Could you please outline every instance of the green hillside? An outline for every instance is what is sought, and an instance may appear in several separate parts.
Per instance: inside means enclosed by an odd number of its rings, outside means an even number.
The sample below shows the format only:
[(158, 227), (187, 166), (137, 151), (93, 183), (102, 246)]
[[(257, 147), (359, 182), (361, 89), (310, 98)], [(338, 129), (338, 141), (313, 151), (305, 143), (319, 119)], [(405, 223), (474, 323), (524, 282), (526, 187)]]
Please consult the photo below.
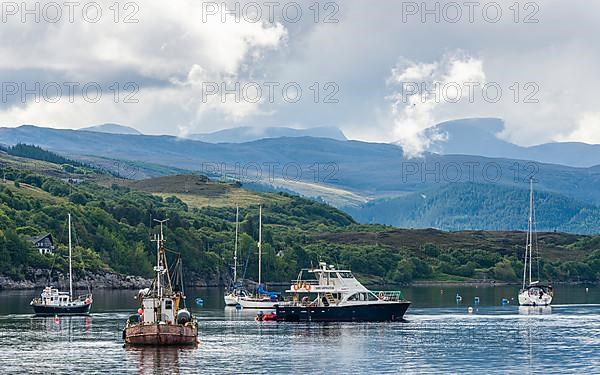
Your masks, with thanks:
[[(240, 246), (242, 263), (248, 265), (245, 277), (256, 279), (258, 204), (262, 203), (264, 228), (263, 278), (268, 281), (286, 281), (295, 277), (299, 269), (322, 260), (351, 268), (364, 280), (374, 282), (409, 282), (415, 280), (469, 280), (478, 279), (517, 280), (522, 269), (521, 257), (525, 235), (518, 232), (444, 232), (433, 230), (401, 230), (379, 225), (359, 225), (348, 215), (332, 207), (306, 199), (281, 193), (258, 193), (245, 190), (240, 186), (209, 181), (199, 176), (175, 176), (137, 182), (115, 178), (103, 180), (98, 173), (71, 183), (65, 182), (64, 173), (58, 178), (42, 172), (50, 169), (50, 163), (0, 156), (0, 163), (7, 180), (0, 185), (0, 274), (16, 279), (28, 277), (28, 269), (65, 269), (64, 244), (56, 257), (42, 256), (26, 241), (27, 237), (49, 232), (62, 244), (66, 243), (66, 217), (69, 212), (73, 214), (74, 221), (76, 269), (101, 269), (131, 275), (150, 276), (155, 249), (150, 241), (151, 218), (169, 218), (166, 234), (168, 248), (181, 253), (185, 262), (188, 284), (223, 284), (227, 282), (233, 250), (235, 207), (236, 200), (242, 205)], [(540, 234), (541, 276), (556, 281), (600, 281), (600, 237), (554, 233)], [(27, 167), (31, 163), (35, 164), (35, 173)]]
[[(397, 198), (375, 200), (359, 207), (349, 207), (344, 209), (357, 220), (364, 223), (380, 223), (399, 227), (416, 228), (436, 228), (444, 230), (504, 230), (508, 228), (526, 230), (529, 205), (529, 192), (526, 187), (514, 188), (492, 184), (453, 183)], [(600, 207), (589, 203), (585, 203), (559, 194), (542, 191), (535, 194), (536, 221), (538, 230), (588, 234), (600, 234)]]

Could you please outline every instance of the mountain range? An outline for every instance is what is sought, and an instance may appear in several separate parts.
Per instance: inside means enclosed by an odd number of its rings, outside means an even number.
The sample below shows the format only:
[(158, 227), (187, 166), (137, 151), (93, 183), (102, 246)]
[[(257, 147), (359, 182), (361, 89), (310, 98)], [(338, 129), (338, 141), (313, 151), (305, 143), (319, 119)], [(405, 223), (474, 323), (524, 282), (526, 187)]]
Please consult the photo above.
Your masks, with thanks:
[[(489, 221), (497, 223), (494, 229), (522, 229), (522, 221), (516, 219), (527, 201), (513, 192), (526, 189), (529, 176), (535, 174), (537, 191), (547, 194), (553, 207), (569, 211), (568, 215), (554, 215), (552, 208), (546, 211), (556, 221), (544, 224), (546, 228), (588, 233), (600, 230), (600, 217), (593, 214), (600, 201), (600, 166), (582, 168), (517, 159), (487, 157), (471, 155), (427, 153), (418, 159), (406, 158), (399, 145), (309, 137), (268, 138), (244, 143), (209, 143), (169, 136), (128, 135), (22, 126), (17, 128), (0, 128), (0, 142), (9, 145), (20, 143), (35, 144), (55, 152), (109, 169), (126, 162), (130, 169), (140, 168), (140, 176), (165, 174), (171, 170), (190, 171), (249, 184), (259, 183), (319, 199), (346, 210), (361, 222), (376, 222), (400, 226), (423, 227), (442, 227), (446, 229), (479, 229), (485, 224), (476, 218), (487, 216)], [(438, 209), (429, 204), (426, 211), (421, 213), (410, 211), (419, 207), (422, 195), (443, 197), (432, 201)], [(481, 191), (494, 192), (493, 199), (506, 208), (490, 210), (491, 200), (482, 198)], [(584, 218), (582, 228), (568, 223), (577, 220), (580, 211)], [(451, 199), (442, 199), (454, 190)], [(470, 183), (478, 189), (465, 189)], [(510, 221), (504, 216), (509, 211)], [(459, 220), (471, 216), (472, 220)]]
[(136, 129), (132, 127), (116, 124), (110, 124), (109, 123), (105, 124), (97, 125), (81, 128), (77, 130), (81, 131), (85, 131), (105, 133), (116, 134), (142, 135), (142, 133)]
[(544, 163), (558, 164), (576, 167), (588, 167), (600, 165), (600, 145), (575, 142), (554, 142), (525, 147), (500, 139), (498, 135), (504, 130), (504, 123), (501, 119), (493, 118), (472, 118), (443, 122), (425, 131), (430, 134), (435, 133), (442, 135), (444, 139), (433, 142), (429, 147), (428, 151), (441, 154), (452, 154), (475, 155), (498, 158), (506, 158), (528, 160)]
[(262, 139), (270, 138), (293, 137), (310, 137), (327, 138), (339, 140), (347, 140), (344, 134), (339, 128), (330, 126), (324, 126), (305, 129), (298, 129), (286, 127), (239, 127), (221, 130), (212, 133), (196, 134), (190, 134), (185, 138), (211, 143), (240, 143), (249, 142)]

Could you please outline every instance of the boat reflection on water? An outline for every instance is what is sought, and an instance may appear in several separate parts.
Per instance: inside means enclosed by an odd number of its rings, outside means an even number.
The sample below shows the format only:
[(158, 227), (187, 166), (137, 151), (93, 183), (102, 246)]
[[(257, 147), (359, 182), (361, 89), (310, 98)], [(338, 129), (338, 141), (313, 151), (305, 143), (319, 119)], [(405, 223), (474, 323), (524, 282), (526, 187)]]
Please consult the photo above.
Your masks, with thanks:
[(75, 336), (79, 336), (83, 333), (86, 334), (92, 334), (92, 316), (63, 316), (61, 317), (32, 317), (30, 320), (30, 325), (31, 329), (37, 332), (43, 332), (48, 333), (54, 336), (64, 336), (70, 341)]
[(181, 370), (180, 355), (193, 351), (194, 348), (161, 346), (126, 346), (125, 350), (128, 362), (134, 364), (137, 369), (137, 374), (180, 374), (189, 373), (189, 370)]
[(552, 307), (550, 306), (529, 306), (523, 305), (525, 306), (519, 306), (519, 315), (550, 315), (552, 312)]
[(250, 309), (245, 309), (234, 306), (226, 306), (224, 309), (225, 317), (234, 320), (246, 320), (250, 318), (254, 318), (258, 311)]

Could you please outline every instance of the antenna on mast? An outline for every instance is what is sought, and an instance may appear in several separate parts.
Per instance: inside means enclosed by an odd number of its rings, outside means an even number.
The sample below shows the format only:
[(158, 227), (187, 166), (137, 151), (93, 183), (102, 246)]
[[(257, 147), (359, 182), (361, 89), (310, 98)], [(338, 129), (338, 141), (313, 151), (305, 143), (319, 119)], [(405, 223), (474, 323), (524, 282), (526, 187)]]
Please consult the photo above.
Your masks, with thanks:
[(155, 240), (157, 243), (157, 264), (154, 268), (154, 270), (157, 274), (156, 281), (157, 293), (159, 298), (163, 298), (162, 297), (161, 274), (163, 273), (164, 269), (162, 262), (163, 252), (164, 250), (163, 245), (164, 239), (163, 228), (163, 224), (167, 222), (169, 219), (162, 220), (154, 219), (154, 221), (160, 224), (160, 234)]
[(73, 295), (72, 274), (72, 249), (71, 228), (71, 213), (68, 213), (68, 237), (69, 259), (69, 291), (70, 301), (74, 300), (73, 299)]
[(262, 259), (262, 205), (259, 205), (259, 230), (258, 249), (258, 253), (259, 257), (258, 262), (258, 281), (259, 287), (261, 283)]
[(238, 242), (239, 222), (239, 206), (240, 205), (236, 204), (236, 218), (235, 235), (234, 256), (234, 276), (233, 278), (234, 286), (237, 282), (237, 262)]

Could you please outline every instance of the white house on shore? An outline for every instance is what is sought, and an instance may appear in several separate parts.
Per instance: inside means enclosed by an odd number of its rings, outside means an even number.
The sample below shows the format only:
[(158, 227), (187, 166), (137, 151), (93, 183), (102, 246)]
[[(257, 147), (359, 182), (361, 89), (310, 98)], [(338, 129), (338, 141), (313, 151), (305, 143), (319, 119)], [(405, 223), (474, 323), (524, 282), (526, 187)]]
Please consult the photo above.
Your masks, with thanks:
[(53, 254), (55, 248), (52, 235), (49, 233), (29, 238), (28, 240), (33, 243), (38, 250), (40, 254), (44, 255), (49, 254)]

